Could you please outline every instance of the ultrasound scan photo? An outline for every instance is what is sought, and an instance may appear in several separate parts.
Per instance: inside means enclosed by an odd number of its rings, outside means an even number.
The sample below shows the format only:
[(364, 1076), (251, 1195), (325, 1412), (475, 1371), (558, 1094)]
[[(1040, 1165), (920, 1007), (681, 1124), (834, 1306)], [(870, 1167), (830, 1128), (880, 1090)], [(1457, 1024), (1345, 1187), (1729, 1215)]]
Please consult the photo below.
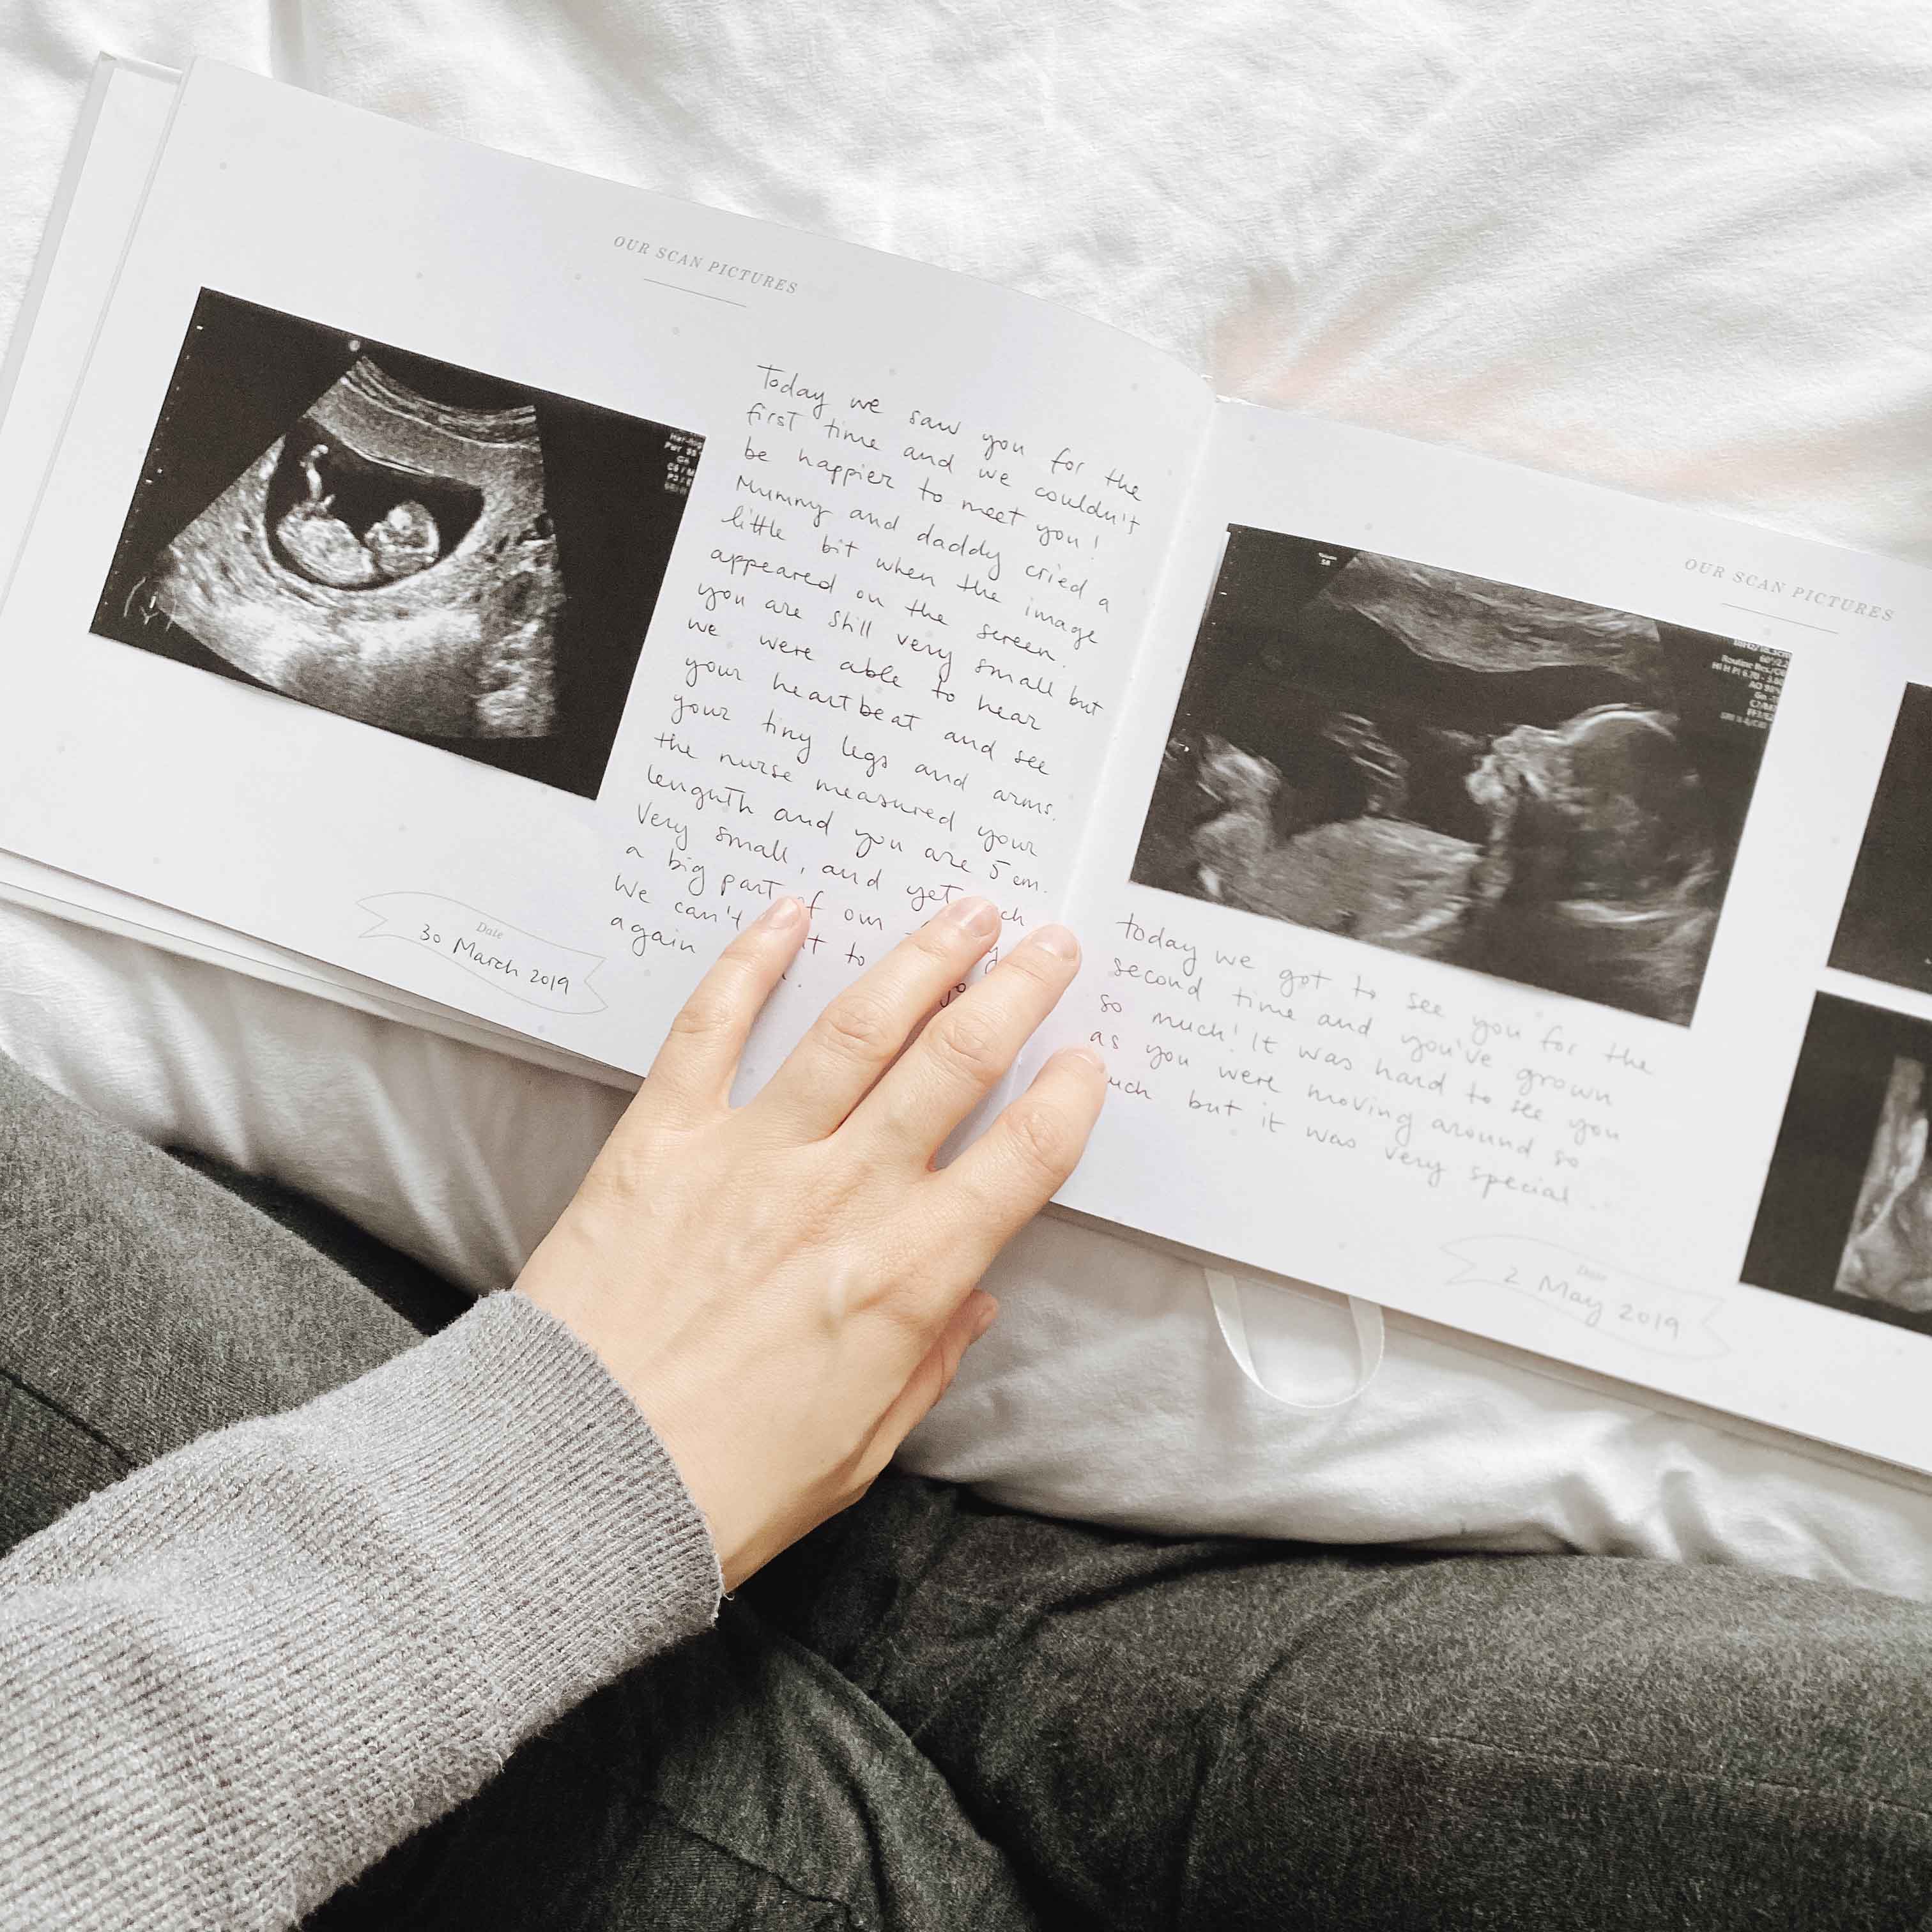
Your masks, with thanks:
[(204, 290), (193, 316), (92, 628), (96, 634), (581, 794), (595, 797), (666, 568), (702, 443), (695, 434), (553, 394)]
[(1932, 1334), (1932, 1022), (1823, 993), (1815, 998), (1746, 1257), (1746, 1282), (1884, 1322)]
[(1909, 683), (1905, 688), (1830, 955), (1833, 968), (1922, 992), (1932, 992), (1932, 688)]
[(1135, 882), (1683, 1025), (1690, 1022), (1786, 664), (1784, 653), (1434, 566), (1234, 525), (1191, 658), (1132, 868)]

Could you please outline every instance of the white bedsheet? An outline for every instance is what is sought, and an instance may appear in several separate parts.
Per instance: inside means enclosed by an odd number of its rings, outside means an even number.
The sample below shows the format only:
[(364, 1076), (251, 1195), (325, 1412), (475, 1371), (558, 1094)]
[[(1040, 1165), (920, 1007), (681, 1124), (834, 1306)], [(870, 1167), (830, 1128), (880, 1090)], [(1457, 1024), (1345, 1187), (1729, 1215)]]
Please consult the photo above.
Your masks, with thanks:
[[(1803, 4), (1323, 0), (1288, 9), (1270, 0), (1043, 0), (1010, 12), (930, 0), (672, 4), (667, 0), (421, 0), (406, 9), (333, 0), (17, 0), (0, 15), (0, 321), (8, 324), (99, 46), (175, 64), (208, 52), (446, 130), (944, 263), (1064, 301), (1168, 346), (1236, 392), (1932, 562), (1926, 433), (1932, 410), (1931, 20), (1916, 0)], [(1391, 1323), (1388, 1361), (1360, 1401), (1318, 1416), (1276, 1406), (1244, 1380), (1220, 1342), (1198, 1270), (1065, 1223), (1042, 1222), (1010, 1250), (992, 1283), (1006, 1310), (910, 1458), (1011, 1501), (1108, 1521), (1294, 1536), (1626, 1551), (1753, 1563), (1932, 1597), (1932, 1501), (1921, 1487), (1672, 1416)], [(602, 1088), (19, 909), (0, 907), (0, 1050), (118, 1118), (304, 1186), (472, 1286), (506, 1280), (585, 1166), (622, 1098)], [(1346, 1378), (1348, 1328), (1335, 1304), (1269, 1291), (1248, 1297), (1264, 1368), (1318, 1397)]]

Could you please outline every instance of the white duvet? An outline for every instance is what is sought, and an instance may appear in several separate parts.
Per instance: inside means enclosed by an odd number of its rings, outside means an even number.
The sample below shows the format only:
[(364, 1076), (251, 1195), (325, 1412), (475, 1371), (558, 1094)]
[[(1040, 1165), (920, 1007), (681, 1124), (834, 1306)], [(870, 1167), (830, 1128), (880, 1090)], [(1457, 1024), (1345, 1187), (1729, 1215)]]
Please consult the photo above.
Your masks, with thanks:
[[(103, 45), (174, 65), (206, 52), (450, 132), (934, 261), (1063, 301), (1169, 346), (1232, 392), (1931, 562), (1932, 19), (1918, 0), (1684, 6), (1680, 1), (1360, 0), (1042, 0), (1018, 9), (904, 0), (826, 4), (322, 0), (10, 0), (0, 30), (0, 330), (16, 304), (95, 52)], [(1010, 1250), (992, 1280), (1006, 1312), (908, 1458), (1016, 1503), (1112, 1522), (1292, 1537), (1630, 1552), (1756, 1564), (1932, 1598), (1932, 1498), (1918, 1483), (1718, 1429), (1391, 1321), (1387, 1360), (1358, 1400), (1318, 1413), (1283, 1407), (1246, 1378), (1222, 1343), (1198, 1270), (1062, 1222), (1043, 1221)], [(0, 1051), (117, 1118), (305, 1187), (475, 1288), (506, 1281), (574, 1184), (622, 1101), (609, 1090), (40, 915), (0, 906)], [(1319, 1402), (1354, 1375), (1354, 1332), (1336, 1303), (1256, 1288), (1244, 1297), (1259, 1372), (1278, 1390)]]

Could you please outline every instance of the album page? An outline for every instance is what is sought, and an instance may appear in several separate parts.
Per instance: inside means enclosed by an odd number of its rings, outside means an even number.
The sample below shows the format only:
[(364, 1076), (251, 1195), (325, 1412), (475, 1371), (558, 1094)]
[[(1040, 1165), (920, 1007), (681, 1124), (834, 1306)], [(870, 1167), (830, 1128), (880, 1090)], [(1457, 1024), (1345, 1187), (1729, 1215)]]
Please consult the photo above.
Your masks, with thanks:
[(1058, 912), (1183, 491), (1202, 450), (1214, 404), (1200, 380), (1144, 345), (1056, 308), (957, 276), (448, 141), (206, 62), (190, 71), (0, 616), (8, 783), (0, 794), (0, 846), (633, 1072), (723, 940), (782, 891), (813, 901), (814, 934), (747, 1061), (754, 1082), (830, 992), (955, 893), (991, 895), (1016, 929)]
[(1113, 1094), (1066, 1204), (1160, 1236), (1919, 1468), (1932, 1466), (1925, 1389), (1932, 1375), (1932, 647), (1925, 576), (1912, 569), (1362, 431), (1225, 404), (1173, 556), (1147, 672), (1118, 741), (1070, 909), (1090, 947), (1081, 1006), (1053, 1037), (1093, 1036), (1112, 1063)]
[[(170, 118), (182, 74), (105, 53), (100, 56), (0, 374), (0, 586), (10, 573)], [(0, 848), (0, 898), (344, 1003), (380, 1017), (403, 1019), (451, 1037), (610, 1083), (632, 1084), (631, 1077), (545, 1046), (526, 1036), (73, 874), (57, 870)]]

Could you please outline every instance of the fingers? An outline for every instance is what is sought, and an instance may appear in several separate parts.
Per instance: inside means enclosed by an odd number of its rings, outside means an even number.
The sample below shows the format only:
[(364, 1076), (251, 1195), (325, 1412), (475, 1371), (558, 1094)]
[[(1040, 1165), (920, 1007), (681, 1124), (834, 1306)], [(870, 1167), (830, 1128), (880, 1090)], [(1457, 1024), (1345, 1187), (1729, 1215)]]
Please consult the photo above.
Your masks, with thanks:
[(706, 972), (671, 1023), (642, 1092), (655, 1106), (666, 1102), (692, 1111), (724, 1103), (750, 1028), (803, 940), (808, 922), (806, 908), (796, 897), (776, 901), (760, 918), (740, 932)]
[(997, 1300), (983, 1290), (974, 1289), (954, 1312), (880, 1420), (867, 1446), (860, 1472), (868, 1484), (886, 1468), (905, 1438), (950, 1387), (968, 1349), (986, 1333), (999, 1311)]
[(842, 1124), (901, 1051), (911, 1031), (950, 988), (958, 983), (1000, 934), (998, 909), (982, 898), (956, 900), (871, 968), (830, 1003), (752, 1104), (769, 1120), (802, 1138), (823, 1138)]
[(1054, 1054), (1026, 1090), (1004, 1109), (992, 1126), (944, 1172), (932, 1178), (937, 1198), (944, 1201), (963, 1240), (983, 1248), (988, 1258), (1048, 1202), (1070, 1177), (1084, 1149), (1106, 1096), (1107, 1078), (1104, 1064), (1094, 1049), (1082, 1046)]
[(1049, 926), (1034, 932), (981, 980), (934, 1016), (853, 1116), (854, 1129), (884, 1137), (898, 1151), (925, 1165), (951, 1132), (1007, 1072), (1023, 1046), (1057, 1002), (1078, 970), (1078, 948), (1073, 935), (1064, 927)]

